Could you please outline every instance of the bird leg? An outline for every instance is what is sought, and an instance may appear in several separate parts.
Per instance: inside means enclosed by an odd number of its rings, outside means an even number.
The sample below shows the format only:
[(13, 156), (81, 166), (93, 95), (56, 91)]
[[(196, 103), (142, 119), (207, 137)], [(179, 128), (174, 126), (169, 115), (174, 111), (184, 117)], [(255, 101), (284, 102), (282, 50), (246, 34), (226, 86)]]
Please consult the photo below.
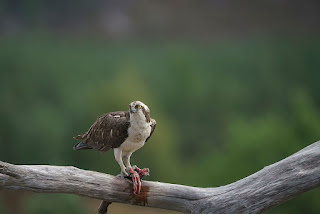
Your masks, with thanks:
[(114, 156), (119, 165), (121, 169), (121, 174), (118, 176), (123, 177), (129, 176), (128, 171), (127, 173), (126, 168), (123, 162), (122, 157), (122, 150), (118, 148), (115, 148), (114, 151)]
[(149, 169), (141, 169), (136, 166), (134, 166), (132, 167), (130, 163), (130, 158), (132, 154), (132, 152), (128, 152), (126, 151), (122, 153), (121, 153), (123, 161), (126, 167), (126, 171), (128, 175), (124, 177), (131, 177), (133, 185), (133, 194), (136, 195), (140, 193), (141, 189), (141, 178), (144, 176), (149, 175)]

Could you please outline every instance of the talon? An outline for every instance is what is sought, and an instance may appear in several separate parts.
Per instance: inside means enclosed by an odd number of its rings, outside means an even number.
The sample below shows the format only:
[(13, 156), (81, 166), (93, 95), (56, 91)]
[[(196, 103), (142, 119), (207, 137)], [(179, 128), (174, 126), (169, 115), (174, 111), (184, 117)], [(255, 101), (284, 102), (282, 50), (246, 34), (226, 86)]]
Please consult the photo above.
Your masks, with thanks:
[(122, 178), (124, 178), (124, 175), (121, 173), (117, 175), (117, 177)]
[(120, 175), (123, 177), (129, 177), (129, 173), (125, 171), (122, 171)]
[(137, 168), (139, 168), (135, 165), (133, 165), (132, 168), (134, 170)]

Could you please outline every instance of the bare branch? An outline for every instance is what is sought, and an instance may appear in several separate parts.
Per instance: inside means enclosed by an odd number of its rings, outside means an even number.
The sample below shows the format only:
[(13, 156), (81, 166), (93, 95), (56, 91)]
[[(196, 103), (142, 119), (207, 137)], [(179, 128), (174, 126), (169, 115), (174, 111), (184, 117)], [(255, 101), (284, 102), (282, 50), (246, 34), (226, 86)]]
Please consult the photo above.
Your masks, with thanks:
[(98, 209), (98, 214), (106, 214), (108, 210), (109, 205), (113, 202), (101, 201), (100, 205)]
[(300, 151), (245, 178), (225, 186), (213, 188), (199, 188), (174, 184), (148, 181), (143, 181), (141, 193), (136, 196), (132, 193), (132, 182), (127, 179), (123, 179), (110, 175), (71, 167), (38, 165), (14, 165), (0, 161), (0, 189), (21, 190), (37, 192), (56, 193), (67, 193), (80, 195), (103, 200), (110, 202), (115, 202), (154, 207), (180, 211), (186, 213), (260, 213), (281, 204), (294, 197), (320, 185), (320, 142), (316, 142)]

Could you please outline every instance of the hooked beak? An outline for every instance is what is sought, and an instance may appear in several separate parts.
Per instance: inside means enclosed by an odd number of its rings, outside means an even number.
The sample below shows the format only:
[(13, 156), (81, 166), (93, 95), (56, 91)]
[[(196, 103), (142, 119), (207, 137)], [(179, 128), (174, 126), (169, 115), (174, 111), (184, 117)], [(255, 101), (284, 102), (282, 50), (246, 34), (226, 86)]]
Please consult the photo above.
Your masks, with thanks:
[(135, 113), (136, 111), (136, 109), (134, 107), (130, 106), (130, 113)]

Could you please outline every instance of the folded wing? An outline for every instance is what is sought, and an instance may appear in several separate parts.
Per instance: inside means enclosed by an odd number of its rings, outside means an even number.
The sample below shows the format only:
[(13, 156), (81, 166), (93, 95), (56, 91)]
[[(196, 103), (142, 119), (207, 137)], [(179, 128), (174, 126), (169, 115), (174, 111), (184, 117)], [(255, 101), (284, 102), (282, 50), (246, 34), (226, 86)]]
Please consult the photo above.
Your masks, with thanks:
[(128, 136), (128, 128), (130, 124), (130, 117), (129, 112), (123, 111), (119, 111), (117, 112), (113, 112), (105, 114), (99, 117), (95, 123), (91, 126), (87, 132), (80, 135), (75, 136), (73, 139), (82, 140), (74, 146), (74, 150), (89, 149), (93, 149), (105, 152), (112, 148), (116, 148), (120, 146), (125, 140)]

